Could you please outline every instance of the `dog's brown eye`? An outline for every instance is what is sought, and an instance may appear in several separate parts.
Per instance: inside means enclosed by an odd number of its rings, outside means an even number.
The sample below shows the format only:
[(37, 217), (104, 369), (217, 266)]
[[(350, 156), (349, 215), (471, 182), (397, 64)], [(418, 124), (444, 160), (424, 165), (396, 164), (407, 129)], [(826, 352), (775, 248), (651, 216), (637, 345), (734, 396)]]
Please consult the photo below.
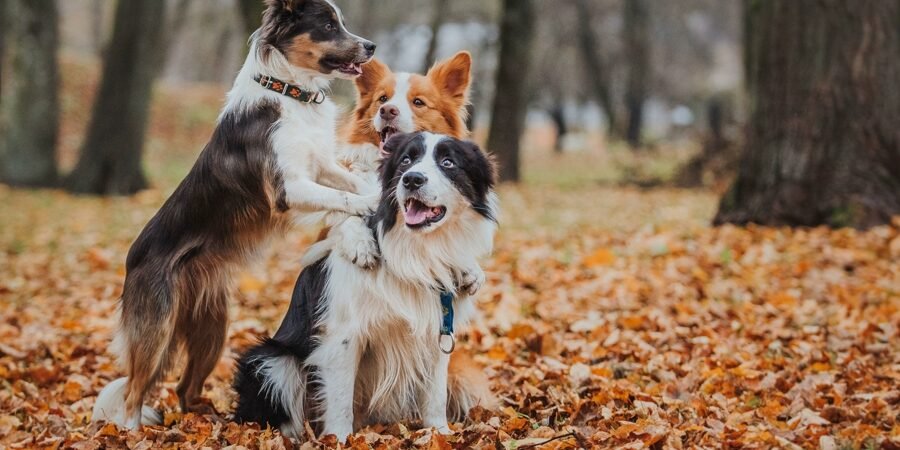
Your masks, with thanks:
[(413, 104), (418, 107), (422, 107), (425, 106), (425, 102), (419, 98), (415, 98), (413, 101)]
[(388, 101), (388, 97), (386, 95), (382, 95), (378, 100), (380, 103), (384, 103)]

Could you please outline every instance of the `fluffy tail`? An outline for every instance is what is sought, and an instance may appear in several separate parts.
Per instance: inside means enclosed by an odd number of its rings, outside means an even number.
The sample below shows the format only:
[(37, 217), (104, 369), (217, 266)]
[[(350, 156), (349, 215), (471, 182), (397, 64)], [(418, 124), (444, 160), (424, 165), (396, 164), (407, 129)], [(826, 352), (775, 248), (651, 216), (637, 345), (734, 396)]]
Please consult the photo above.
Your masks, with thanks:
[(488, 409), (494, 408), (498, 402), (490, 390), (490, 381), (479, 364), (473, 360), (469, 353), (464, 350), (457, 350), (451, 356), (448, 372), (448, 418), (454, 421), (463, 421), (471, 408), (478, 406)]
[(238, 393), (238, 404), (234, 414), (235, 420), (239, 422), (253, 422), (278, 428), (285, 434), (300, 439), (305, 433), (305, 403), (307, 395), (307, 375), (303, 365), (303, 360), (288, 347), (273, 339), (267, 339), (244, 353), (239, 360), (233, 388)]
[[(125, 413), (125, 397), (127, 382), (127, 377), (115, 379), (102, 389), (95, 402), (92, 415), (92, 421), (99, 421), (101, 420), (114, 423), (122, 427), (136, 428), (137, 424), (130, 423)], [(141, 409), (141, 415), (140, 424), (145, 425), (161, 425), (163, 421), (162, 415), (154, 409), (144, 404)]]

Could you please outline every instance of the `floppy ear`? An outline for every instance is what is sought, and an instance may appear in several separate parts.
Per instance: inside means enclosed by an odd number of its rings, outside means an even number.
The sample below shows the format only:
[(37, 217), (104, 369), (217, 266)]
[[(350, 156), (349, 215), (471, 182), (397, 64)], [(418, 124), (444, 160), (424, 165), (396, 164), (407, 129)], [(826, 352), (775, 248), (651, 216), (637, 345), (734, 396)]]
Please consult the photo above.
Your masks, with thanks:
[(373, 59), (362, 66), (362, 74), (355, 79), (355, 83), (360, 97), (363, 97), (371, 93), (377, 86), (379, 82), (392, 73), (390, 69), (387, 65), (376, 59)]
[(458, 100), (461, 104), (466, 102), (468, 98), (468, 91), (471, 79), (471, 74), (472, 59), (470, 54), (465, 51), (461, 51), (448, 59), (437, 63), (428, 71), (427, 75), (438, 88), (453, 98)]

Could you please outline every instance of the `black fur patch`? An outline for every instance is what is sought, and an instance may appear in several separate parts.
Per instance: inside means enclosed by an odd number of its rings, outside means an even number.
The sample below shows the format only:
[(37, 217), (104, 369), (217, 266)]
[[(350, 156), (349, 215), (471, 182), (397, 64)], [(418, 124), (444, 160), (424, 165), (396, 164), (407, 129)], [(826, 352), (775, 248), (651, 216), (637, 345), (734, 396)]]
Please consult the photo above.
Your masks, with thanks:
[[(491, 220), (495, 220), (494, 214), (488, 203), (488, 196), (495, 183), (493, 170), (490, 161), (477, 145), (469, 141), (463, 141), (455, 139), (446, 139), (439, 142), (434, 149), (434, 158), (439, 168), (456, 187), (469, 201), (472, 206), (479, 214)], [(443, 167), (440, 163), (447, 158), (455, 164), (451, 168)]]
[[(302, 271), (295, 285), (290, 306), (278, 330), (272, 338), (266, 339), (242, 354), (237, 366), (237, 371), (233, 387), (238, 395), (238, 405), (233, 416), (237, 422), (251, 422), (278, 427), (290, 420), (285, 406), (266, 396), (262, 390), (264, 382), (259, 371), (260, 366), (265, 360), (280, 357), (294, 357), (298, 365), (302, 365), (306, 359), (318, 345), (315, 338), (318, 334), (315, 327), (320, 315), (320, 304), (323, 300), (325, 287), (328, 277), (328, 272), (324, 258), (314, 264), (307, 267)], [(308, 385), (310, 391), (314, 384), (311, 373)], [(313, 398), (312, 392), (307, 392), (307, 401)]]

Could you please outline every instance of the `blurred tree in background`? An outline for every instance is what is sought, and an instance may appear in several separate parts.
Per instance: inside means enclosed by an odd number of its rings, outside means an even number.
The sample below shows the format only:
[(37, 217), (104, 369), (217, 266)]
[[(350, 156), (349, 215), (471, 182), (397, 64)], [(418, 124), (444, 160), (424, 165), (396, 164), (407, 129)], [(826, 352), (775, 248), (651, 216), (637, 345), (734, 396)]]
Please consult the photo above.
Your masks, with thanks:
[(745, 149), (737, 180), (722, 200), (715, 222), (720, 223), (815, 226), (821, 225), (866, 227), (889, 222), (892, 215), (900, 214), (900, 61), (900, 0), (796, 0), (792, 1), (746, 1), (747, 26), (746, 53), (747, 83), (751, 101), (751, 114)]
[(59, 115), (59, 99), (57, 90), (59, 79), (57, 58), (58, 38), (58, 16), (56, 0), (3, 0), (0, 6), (3, 23), (0, 34), (6, 35), (4, 41), (14, 42), (7, 51), (2, 52), (3, 70), (7, 76), (0, 78), (4, 85), (0, 99), (0, 181), (11, 185), (28, 186), (53, 186), (57, 181), (56, 146), (58, 137)]
[(114, 30), (104, 62), (101, 83), (95, 102), (91, 120), (78, 164), (66, 180), (67, 187), (74, 192), (98, 194), (131, 194), (147, 187), (147, 181), (143, 172), (141, 159), (152, 91), (153, 81), (157, 75), (164, 56), (164, 42), (165, 2), (154, 0), (130, 0), (119, 2), (116, 9)]
[(649, 12), (647, 0), (624, 0), (624, 21), (623, 28), (625, 48), (628, 64), (628, 77), (625, 98), (625, 102), (628, 114), (625, 137), (632, 149), (641, 146), (641, 135), (643, 131), (644, 105), (648, 92), (648, 84), (651, 70), (650, 63), (650, 47)]
[(499, 167), (499, 177), (501, 181), (518, 181), (520, 177), (519, 159), (520, 149), (520, 140), (524, 129), (527, 106), (526, 80), (531, 61), (531, 47), (535, 17), (533, 0), (504, 0), (504, 6), (500, 34), (500, 54), (495, 86), (496, 86), (487, 148), (495, 154)]
[(259, 0), (236, 0), (247, 38), (260, 27), (263, 13), (265, 10), (265, 3)]

